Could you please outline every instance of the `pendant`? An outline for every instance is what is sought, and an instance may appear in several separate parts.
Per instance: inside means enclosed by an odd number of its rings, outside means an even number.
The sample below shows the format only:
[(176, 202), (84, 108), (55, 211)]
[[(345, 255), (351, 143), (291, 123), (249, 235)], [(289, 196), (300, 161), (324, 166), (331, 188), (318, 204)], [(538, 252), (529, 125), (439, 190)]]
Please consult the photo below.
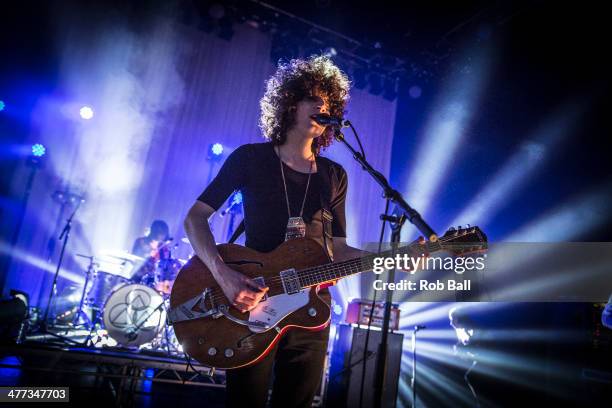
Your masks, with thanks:
[(306, 236), (306, 226), (304, 221), (302, 217), (289, 217), (285, 237), (285, 241), (292, 239), (298, 238), (302, 238)]

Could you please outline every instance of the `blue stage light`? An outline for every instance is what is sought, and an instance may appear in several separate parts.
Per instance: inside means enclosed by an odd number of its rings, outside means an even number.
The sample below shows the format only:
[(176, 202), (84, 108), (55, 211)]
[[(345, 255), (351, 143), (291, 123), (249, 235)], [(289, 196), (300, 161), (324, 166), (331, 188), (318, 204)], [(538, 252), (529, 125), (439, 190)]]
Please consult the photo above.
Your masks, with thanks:
[(0, 100), (0, 111), (3, 111), (6, 105), (5, 105), (4, 101)]
[(341, 315), (343, 311), (343, 309), (341, 305), (337, 303), (336, 302), (333, 306), (333, 310), (334, 314), (339, 315)]
[(422, 94), (422, 90), (419, 86), (415, 85), (414, 85), (410, 87), (409, 92), (410, 97), (414, 99), (418, 99)]
[(93, 109), (89, 106), (84, 106), (80, 108), (79, 113), (81, 117), (82, 118), (88, 120), (94, 117), (94, 113)]
[(37, 143), (33, 145), (32, 146), (31, 150), (33, 155), (36, 157), (40, 157), (44, 156), (46, 152), (46, 149), (43, 144)]
[(211, 150), (212, 154), (216, 156), (220, 156), (223, 152), (223, 145), (219, 143), (216, 143), (211, 146)]

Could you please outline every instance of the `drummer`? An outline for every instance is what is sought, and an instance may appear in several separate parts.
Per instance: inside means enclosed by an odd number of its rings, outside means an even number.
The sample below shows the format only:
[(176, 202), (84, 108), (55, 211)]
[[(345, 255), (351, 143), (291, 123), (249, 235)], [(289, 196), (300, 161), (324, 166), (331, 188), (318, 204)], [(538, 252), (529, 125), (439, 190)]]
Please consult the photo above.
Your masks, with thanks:
[(146, 259), (143, 265), (137, 268), (136, 272), (132, 276), (131, 281), (135, 283), (146, 283), (151, 284), (154, 282), (143, 282), (147, 276), (153, 278), (157, 264), (171, 258), (171, 250), (169, 244), (172, 240), (169, 235), (169, 228), (167, 223), (162, 220), (154, 220), (151, 225), (148, 234), (135, 240), (132, 249), (133, 254)]
[(169, 258), (170, 253), (170, 249), (167, 245), (161, 246), (171, 240), (169, 236), (169, 228), (167, 223), (162, 220), (155, 220), (151, 225), (148, 234), (135, 240), (132, 249), (132, 254), (145, 258), (151, 257), (156, 258), (156, 260)]

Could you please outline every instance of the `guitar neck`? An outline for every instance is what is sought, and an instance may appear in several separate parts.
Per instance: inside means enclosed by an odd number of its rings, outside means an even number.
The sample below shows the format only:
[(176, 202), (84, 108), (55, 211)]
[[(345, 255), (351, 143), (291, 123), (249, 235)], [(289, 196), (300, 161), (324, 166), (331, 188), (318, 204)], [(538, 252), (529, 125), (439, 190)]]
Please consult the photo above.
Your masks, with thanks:
[(299, 279), (302, 288), (307, 288), (333, 281), (363, 272), (371, 271), (374, 267), (374, 259), (381, 257), (388, 257), (396, 255), (413, 254), (417, 256), (437, 251), (441, 249), (441, 244), (437, 242), (428, 242), (424, 244), (413, 244), (402, 247), (398, 247), (395, 251), (389, 250), (378, 253), (374, 253), (366, 256), (305, 269), (301, 270), (297, 272)]

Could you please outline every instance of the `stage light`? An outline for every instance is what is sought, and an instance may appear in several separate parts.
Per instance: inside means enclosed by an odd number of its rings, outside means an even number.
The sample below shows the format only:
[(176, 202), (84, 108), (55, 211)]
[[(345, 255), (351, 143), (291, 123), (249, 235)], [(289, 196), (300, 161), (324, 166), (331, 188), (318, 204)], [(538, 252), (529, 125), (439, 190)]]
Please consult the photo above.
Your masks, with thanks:
[[(405, 190), (405, 196), (410, 198), (410, 204), (425, 217), (435, 196), (455, 161), (461, 157), (458, 153), (460, 147), (465, 145), (465, 138), (478, 101), (487, 78), (489, 59), (486, 54), (486, 50), (477, 50), (476, 55), (466, 54), (475, 61), (473, 71), (468, 75), (456, 72), (446, 83), (445, 88), (438, 97), (435, 107), (428, 119), (413, 163)], [(402, 232), (402, 241), (410, 241), (411, 228), (404, 228)]]
[(329, 58), (333, 58), (333, 57), (337, 56), (337, 50), (333, 47), (328, 47), (323, 51), (323, 55)]
[(605, 307), (602, 313), (602, 324), (606, 327), (610, 329), (612, 329), (612, 296), (611, 294)]
[(422, 94), (422, 89), (418, 86), (414, 85), (409, 88), (409, 96), (414, 99), (419, 99)]
[(94, 113), (93, 109), (89, 106), (84, 106), (80, 108), (79, 113), (82, 119), (88, 120), (94, 117)]
[(224, 148), (222, 144), (218, 143), (214, 143), (209, 145), (207, 158), (211, 163), (220, 161), (221, 160), (223, 156)]
[(477, 224), (483, 227), (498, 211), (502, 210), (512, 194), (516, 194), (523, 185), (531, 180), (535, 172), (545, 163), (547, 158), (553, 156), (551, 150), (559, 147), (566, 138), (571, 134), (571, 130), (581, 113), (581, 108), (573, 105), (564, 107), (542, 123), (496, 173), (487, 184), (449, 225)]
[(469, 317), (462, 314), (458, 307), (453, 307), (449, 312), (448, 316), (449, 316), (450, 325), (454, 328), (458, 341), (464, 346), (469, 344), (471, 338), (474, 334), (474, 329), (466, 327), (466, 322), (469, 322)]
[(32, 153), (32, 155), (36, 157), (40, 157), (44, 156), (46, 152), (46, 147), (45, 149), (44, 145), (38, 143), (33, 145), (32, 145), (31, 149)]
[(222, 144), (218, 143), (216, 143), (211, 146), (211, 151), (213, 155), (217, 155), (218, 156), (222, 154), (223, 152), (223, 148)]
[(334, 314), (339, 315), (341, 315), (343, 311), (343, 309), (341, 305), (337, 303), (334, 302), (333, 310)]
[[(40, 257), (34, 255), (27, 251), (17, 248), (11, 248), (8, 242), (0, 241), (0, 255), (5, 255), (10, 254), (13, 258), (13, 259), (24, 263), (38, 270), (47, 272), (54, 275), (56, 267)], [(64, 268), (62, 268), (60, 272), (62, 277), (80, 285), (84, 284), (84, 278), (81, 273), (75, 273)], [(18, 285), (18, 282), (14, 283)]]
[(610, 220), (609, 204), (612, 199), (612, 183), (607, 183), (597, 187), (585, 195), (568, 202), (552, 210), (543, 216), (520, 228), (502, 240), (509, 242), (557, 242), (570, 241)]
[(4, 101), (0, 100), (0, 111), (3, 111), (4, 110), (6, 105), (5, 105)]

